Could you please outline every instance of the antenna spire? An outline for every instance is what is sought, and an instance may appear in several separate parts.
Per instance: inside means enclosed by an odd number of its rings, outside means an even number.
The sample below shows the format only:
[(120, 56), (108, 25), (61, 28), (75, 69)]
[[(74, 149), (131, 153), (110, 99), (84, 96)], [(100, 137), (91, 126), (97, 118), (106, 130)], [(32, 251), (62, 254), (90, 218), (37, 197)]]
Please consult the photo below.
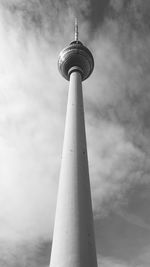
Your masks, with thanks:
[(75, 41), (78, 41), (78, 34), (79, 36), (78, 29), (78, 21), (76, 17), (75, 19)]

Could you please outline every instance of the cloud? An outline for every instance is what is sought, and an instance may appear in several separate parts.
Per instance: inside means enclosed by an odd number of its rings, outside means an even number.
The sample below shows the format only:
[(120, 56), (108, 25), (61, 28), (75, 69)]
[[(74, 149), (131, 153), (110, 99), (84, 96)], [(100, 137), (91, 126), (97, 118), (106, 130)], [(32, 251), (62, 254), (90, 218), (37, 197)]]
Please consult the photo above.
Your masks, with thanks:
[(115, 10), (118, 14), (118, 12), (122, 11), (123, 7), (124, 7), (125, 1), (123, 0), (111, 0), (110, 3), (110, 7), (114, 8), (112, 9)]
[(109, 267), (144, 267), (142, 266), (147, 267), (149, 266), (149, 259), (150, 261), (149, 254), (149, 247), (145, 247), (147, 248), (144, 248), (142, 253), (139, 255), (135, 261), (134, 260), (130, 263), (128, 263), (124, 261), (119, 260), (111, 257), (104, 257), (100, 255), (98, 255), (98, 266)]
[[(45, 231), (45, 222), (49, 223), (50, 227), (53, 223), (53, 219), (47, 209), (47, 203), (49, 203), (50, 210), (54, 210), (53, 200), (56, 194), (56, 186), (54, 180), (57, 176), (57, 167), (59, 160), (53, 145), (51, 148), (51, 143), (55, 142), (53, 129), (61, 126), (61, 122), (55, 122), (54, 115), (59, 111), (59, 100), (54, 104), (54, 100), (57, 95), (55, 90), (52, 91), (49, 86), (55, 79), (53, 68), (52, 58), (50, 53), (48, 58), (42, 60), (42, 51), (30, 41), (27, 52), (22, 45), (18, 43), (12, 32), (8, 37), (1, 32), (1, 46), (2, 50), (1, 59), (1, 74), (2, 78), (0, 83), (1, 93), (1, 129), (1, 162), (4, 162), (1, 166), (1, 215), (3, 219), (1, 223), (2, 235), (7, 235), (8, 231), (8, 227), (12, 228), (16, 236), (21, 235), (25, 236), (28, 230), (28, 237), (38, 234), (41, 228)], [(55, 164), (56, 170), (52, 171), (51, 169)], [(42, 91), (42, 98), (38, 98)], [(49, 195), (49, 188), (53, 188)], [(58, 137), (57, 144), (61, 141)], [(45, 171), (49, 168), (49, 174)], [(47, 75), (50, 70), (51, 76)], [(45, 212), (42, 211), (42, 206), (45, 210)], [(10, 232), (7, 237), (10, 238)], [(51, 157), (54, 160), (51, 162)], [(38, 208), (34, 209), (35, 205)], [(50, 180), (49, 175), (52, 177)], [(59, 90), (56, 92), (59, 94)]]
[[(54, 19), (56, 24), (57, 9), (57, 2), (54, 3), (55, 6), (47, 6), (47, 9), (54, 14), (54, 18), (46, 11), (46, 5), (35, 5), (35, 1), (22, 1), (1, 2), (0, 49), (1, 50), (0, 57), (1, 62), (0, 69), (0, 99), (1, 103), (0, 108), (0, 146), (1, 144), (0, 157), (1, 162), (0, 171), (0, 229), (1, 248), (0, 259), (0, 265), (3, 266), (48, 266), (50, 253), (50, 242), (52, 235), (57, 191), (63, 136), (68, 84), (64, 81), (58, 73), (57, 66), (57, 59), (59, 51), (59, 46), (63, 47), (64, 37), (62, 32), (60, 36), (60, 29), (66, 26), (66, 34), (68, 30), (71, 39), (72, 33), (70, 24), (66, 23), (73, 15), (70, 6), (68, 2), (68, 9), (63, 8), (61, 18), (52, 32)], [(41, 26), (36, 21), (36, 17), (41, 16)], [(46, 248), (47, 253), (45, 255), (43, 244), (47, 242)], [(48, 5), (52, 5), (52, 1), (44, 1)], [(58, 0), (59, 8), (63, 5)], [(84, 22), (81, 28), (85, 29)], [(40, 250), (37, 246), (42, 246)], [(65, 12), (68, 13), (65, 17)]]
[[(95, 70), (94, 79), (89, 81), (87, 95), (87, 108), (88, 132), (89, 151), (91, 176), (93, 180), (93, 198), (96, 198), (94, 205), (97, 212), (103, 213), (104, 206), (104, 215), (107, 210), (106, 206), (102, 204), (108, 201), (108, 205), (111, 209), (115, 207), (117, 203), (120, 205), (128, 189), (137, 183), (149, 183), (149, 123), (147, 120), (149, 116), (149, 65), (147, 58), (149, 47), (149, 40), (146, 36), (144, 40), (139, 40), (137, 34), (135, 40), (130, 41), (128, 35), (121, 34), (117, 23), (108, 21), (105, 26), (104, 33), (110, 29), (114, 33), (115, 37), (110, 35), (103, 36), (103, 31), (100, 35), (98, 40), (97, 37), (93, 43), (95, 54)], [(122, 42), (125, 37), (126, 47)], [(136, 34), (133, 30), (133, 35)]]
[(144, 229), (150, 230), (150, 226), (149, 224), (145, 222), (143, 218), (134, 214), (120, 210), (120, 212), (118, 209), (117, 214), (119, 215), (125, 220), (130, 223), (134, 225), (138, 226)]
[[(87, 136), (94, 212), (95, 216), (105, 216), (111, 210), (119, 210), (123, 206), (128, 204), (126, 196), (130, 188), (142, 183), (149, 183), (150, 150), (149, 139), (150, 125), (149, 116), (150, 112), (149, 105), (150, 96), (149, 91), (149, 36), (145, 34), (147, 27), (145, 21), (146, 10), (143, 6), (141, 1), (133, 1), (124, 8), (123, 1), (115, 1), (112, 8), (118, 12), (119, 16), (110, 16), (106, 17), (103, 25), (92, 34), (94, 39), (90, 40), (89, 29), (91, 22), (86, 21), (90, 10), (90, 1), (21, 1), (17, 1), (1, 1), (0, 53), (0, 98), (1, 102), (0, 109), (0, 142), (1, 146), (0, 159), (2, 163), (0, 169), (0, 218), (0, 237), (7, 240), (15, 240), (15, 242), (40, 239), (45, 240), (51, 239), (52, 235), (62, 145), (68, 84), (58, 75), (57, 66), (57, 58), (59, 50), (73, 37), (72, 24), (74, 14), (79, 14), (80, 22), (80, 33), (82, 40), (86, 40), (93, 53), (95, 60), (95, 70), (89, 81), (83, 83), (86, 114)], [(116, 262), (114, 266), (120, 267), (122, 263)], [(109, 266), (110, 259), (104, 265)], [(136, 27), (139, 23), (142, 27)], [(126, 17), (122, 14), (124, 10)]]
[[(60, 42), (64, 44), (64, 41), (68, 39), (73, 38), (73, 23), (76, 15), (80, 20), (80, 33), (82, 32), (83, 39), (86, 34), (88, 21), (86, 18), (90, 12), (90, 0), (84, 1), (77, 0), (73, 1), (72, 0), (58, 1), (60, 0), (53, 1), (45, 0), (47, 1), (33, 0), (25, 0), (21, 1), (19, 0), (5, 1), (1, 0), (2, 12), (4, 14), (5, 18), (11, 27), (13, 26), (17, 31), (19, 31), (24, 42), (26, 42), (27, 34), (31, 39), (35, 34), (37, 39), (44, 38), (46, 42), (48, 42), (59, 47)], [(72, 23), (68, 23), (68, 21), (72, 21)]]
[(0, 253), (0, 262), (1, 266), (13, 267), (17, 267), (21, 266), (24, 267), (28, 265), (30, 267), (48, 267), (49, 263), (49, 257), (48, 257), (50, 250), (50, 246), (43, 243), (40, 247), (40, 243), (31, 242), (24, 244), (19, 243), (15, 244), (13, 243), (15, 242), (5, 243), (5, 242), (1, 240), (0, 247), (1, 248)]
[(132, 265), (130, 265), (124, 262), (111, 258), (107, 257), (103, 257), (99, 255), (98, 256), (98, 266), (109, 267), (135, 267)]
[(149, 246), (145, 246), (139, 255), (135, 262), (136, 265), (138, 263), (140, 267), (142, 266), (147, 267), (149, 266), (150, 260), (150, 252), (149, 254), (150, 249), (149, 251), (150, 247)]
[[(63, 2), (57, 1), (0, 1), (1, 7), (0, 46), (1, 52), (0, 56), (1, 64), (0, 71), (1, 79), (0, 83), (1, 103), (0, 109), (1, 111), (0, 119), (1, 123), (1, 149), (0, 156), (2, 164), (0, 169), (1, 173), (1, 225), (1, 229), (0, 236), (7, 239), (26, 239), (26, 234), (28, 231), (28, 239), (41, 238), (50, 238), (52, 234), (57, 187), (59, 172), (62, 144), (66, 102), (67, 97), (66, 82), (58, 75), (57, 64), (57, 59), (59, 50), (59, 46), (63, 47), (62, 40), (64, 37), (60, 30), (64, 27), (66, 34), (72, 35), (70, 23), (68, 24), (67, 20), (71, 20), (75, 12), (75, 7), (79, 1), (74, 2), (70, 1)], [(81, 23), (81, 32), (85, 27), (83, 21), (82, 9), (88, 12), (88, 6), (89, 2), (82, 1), (79, 14), (82, 18)]]

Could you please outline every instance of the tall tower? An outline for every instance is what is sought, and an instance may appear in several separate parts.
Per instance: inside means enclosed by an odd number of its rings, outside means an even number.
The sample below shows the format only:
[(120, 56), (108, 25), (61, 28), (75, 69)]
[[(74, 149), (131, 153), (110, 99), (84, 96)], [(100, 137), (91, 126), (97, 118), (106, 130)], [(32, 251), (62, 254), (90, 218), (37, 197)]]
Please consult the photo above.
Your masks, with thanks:
[(65, 131), (61, 167), (57, 203), (52, 247), (50, 267), (97, 267), (97, 263), (93, 225), (93, 219), (90, 188), (88, 164), (87, 153), (85, 129), (82, 89), (82, 81), (88, 78), (92, 72), (94, 67), (94, 61), (91, 53), (78, 39), (78, 26), (76, 20), (75, 25), (75, 40), (68, 46), (62, 50), (59, 56), (58, 65), (59, 70), (63, 77), (70, 81), (69, 84), (69, 89), (67, 109)]

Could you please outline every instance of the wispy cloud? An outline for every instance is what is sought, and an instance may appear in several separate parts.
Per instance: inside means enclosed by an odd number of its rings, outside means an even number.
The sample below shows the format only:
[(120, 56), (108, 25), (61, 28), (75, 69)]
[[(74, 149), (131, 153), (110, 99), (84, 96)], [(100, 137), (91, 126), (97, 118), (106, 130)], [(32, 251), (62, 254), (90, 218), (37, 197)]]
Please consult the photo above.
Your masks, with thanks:
[[(99, 254), (98, 257), (98, 266), (101, 267), (99, 266), (108, 267), (135, 267), (132, 265), (126, 264), (126, 263), (112, 258), (106, 257), (101, 257)], [(138, 267), (140, 267), (139, 265)]]
[[(1, 63), (0, 70), (0, 126), (0, 143), (1, 147), (0, 156), (1, 161), (0, 174), (0, 210), (0, 237), (1, 241), (0, 266), (38, 266), (43, 267), (48, 266), (50, 254), (50, 241), (52, 235), (55, 205), (56, 201), (57, 185), (59, 174), (64, 126), (66, 101), (67, 97), (67, 83), (58, 75), (57, 64), (57, 59), (60, 48), (64, 46), (64, 32), (70, 41), (73, 36), (73, 13), (72, 4), (68, 2), (63, 4), (59, 1), (45, 1), (43, 5), (41, 1), (1, 1), (0, 51), (1, 49), (0, 58)], [(85, 23), (82, 23), (82, 29), (85, 29)], [(84, 9), (86, 5), (84, 2)]]
[[(0, 170), (1, 175), (0, 182), (0, 229), (0, 237), (7, 240), (23, 241), (28, 239), (33, 240), (50, 240), (52, 233), (62, 145), (68, 84), (58, 75), (57, 66), (57, 56), (60, 49), (73, 38), (73, 18), (76, 13), (80, 19), (80, 32), (82, 39), (88, 41), (88, 46), (92, 49), (95, 60), (95, 72), (88, 81), (84, 83), (87, 135), (94, 211), (96, 216), (104, 216), (111, 210), (121, 209), (121, 204), (127, 204), (126, 194), (131, 187), (141, 183), (149, 183), (150, 142), (149, 137), (150, 127), (149, 116), (150, 112), (149, 105), (150, 96), (149, 89), (149, 75), (150, 65), (149, 60), (150, 40), (147, 34), (148, 26), (146, 19), (148, 15), (149, 5), (147, 0), (143, 6), (142, 1), (129, 1), (127, 6), (124, 1), (112, 1), (108, 8), (108, 15), (105, 19), (104, 24), (92, 34), (94, 39), (90, 40), (89, 29), (91, 21), (87, 19), (89, 15), (91, 2), (87, 1), (7, 1), (1, 1), (0, 54), (0, 138), (1, 149), (0, 154), (1, 165)], [(118, 267), (122, 263), (113, 263)], [(104, 265), (109, 266), (108, 260)]]
[[(108, 201), (108, 206), (112, 208), (116, 206), (116, 200), (120, 204), (122, 198), (126, 193), (129, 188), (137, 183), (150, 183), (149, 174), (149, 118), (149, 74), (150, 64), (148, 59), (149, 43), (149, 36), (144, 35), (145, 23), (142, 19), (137, 22), (144, 26), (139, 29), (133, 26), (130, 19), (130, 13), (133, 7), (137, 6), (131, 2), (124, 10), (126, 16), (107, 18), (105, 23), (101, 29), (100, 33), (96, 35), (95, 39), (92, 44), (95, 52), (96, 66), (94, 76), (87, 85), (88, 89), (87, 108), (90, 112), (87, 114), (89, 126), (88, 130), (89, 138), (89, 150), (91, 166), (91, 175), (95, 181), (93, 184), (93, 197), (96, 197), (96, 210), (103, 213), (103, 208), (105, 213), (107, 209), (104, 203)], [(134, 20), (137, 16), (137, 9), (135, 8), (132, 19)], [(146, 10), (140, 9), (138, 12), (142, 15)]]
[(1, 266), (14, 267), (20, 267), (20, 266), (24, 267), (28, 265), (30, 267), (48, 267), (49, 265), (49, 259), (48, 254), (50, 254), (50, 247), (43, 243), (41, 247), (37, 242), (27, 242), (23, 244), (21, 243), (14, 244), (14, 242), (8, 242), (10, 243), (1, 240), (0, 247), (0, 262)]
[(146, 223), (143, 218), (134, 214), (126, 212), (121, 210), (117, 210), (117, 214), (124, 218), (124, 220), (126, 220), (128, 222), (132, 224), (148, 230), (150, 230), (150, 224)]

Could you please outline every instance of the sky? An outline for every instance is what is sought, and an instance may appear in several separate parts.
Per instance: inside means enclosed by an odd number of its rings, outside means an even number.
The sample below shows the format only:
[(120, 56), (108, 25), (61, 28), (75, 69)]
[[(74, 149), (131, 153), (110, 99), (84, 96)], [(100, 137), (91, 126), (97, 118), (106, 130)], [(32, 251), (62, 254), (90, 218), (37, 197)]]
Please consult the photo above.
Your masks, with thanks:
[(150, 197), (150, 81), (150, 60), (149, 56), (150, 46), (150, 4), (149, 0), (38, 0), (0, 0), (0, 168), (0, 267), (48, 267), (50, 255), (61, 157), (68, 90), (68, 82), (62, 78), (58, 71), (57, 64), (59, 52), (73, 40), (74, 19), (77, 15), (79, 22), (79, 38), (92, 52), (95, 62), (95, 70), (88, 80), (83, 82), (83, 86), (88, 152), (92, 197), (98, 265), (105, 267), (150, 267), (150, 213), (149, 209)]

